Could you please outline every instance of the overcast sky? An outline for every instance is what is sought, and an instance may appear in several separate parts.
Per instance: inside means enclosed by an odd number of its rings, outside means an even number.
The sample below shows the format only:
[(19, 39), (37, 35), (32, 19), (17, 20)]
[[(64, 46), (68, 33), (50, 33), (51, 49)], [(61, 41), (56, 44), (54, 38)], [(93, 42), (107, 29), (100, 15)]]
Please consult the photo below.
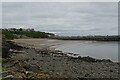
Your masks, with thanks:
[(50, 32), (60, 35), (113, 35), (118, 34), (118, 3), (116, 2), (75, 2), (53, 2), (49, 3), (45, 2), (36, 2), (38, 3), (32, 2), (28, 3), (28, 2), (19, 3), (11, 2), (7, 2), (9, 3), (4, 3), (2, 4), (3, 14), (3, 28), (13, 27), (20, 28), (33, 28), (36, 30)]

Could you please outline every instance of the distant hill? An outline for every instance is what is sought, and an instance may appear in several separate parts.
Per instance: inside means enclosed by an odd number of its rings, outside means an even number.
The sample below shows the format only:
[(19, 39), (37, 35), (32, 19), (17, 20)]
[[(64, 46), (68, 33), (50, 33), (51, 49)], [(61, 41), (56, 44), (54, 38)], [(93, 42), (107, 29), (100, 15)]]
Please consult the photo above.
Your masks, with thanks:
[(20, 29), (13, 28), (9, 28), (7, 29), (2, 29), (2, 35), (7, 39), (11, 39), (24, 38), (48, 38), (52, 36), (54, 36), (54, 34), (50, 33), (43, 32), (37, 31), (36, 31), (33, 29), (24, 29), (20, 28)]

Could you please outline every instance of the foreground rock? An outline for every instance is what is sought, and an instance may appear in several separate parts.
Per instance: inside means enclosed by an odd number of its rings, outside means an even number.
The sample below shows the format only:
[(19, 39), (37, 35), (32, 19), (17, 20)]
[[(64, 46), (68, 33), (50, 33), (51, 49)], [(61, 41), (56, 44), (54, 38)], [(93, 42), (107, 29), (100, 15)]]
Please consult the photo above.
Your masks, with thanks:
[[(9, 50), (9, 54), (10, 54), (8, 58), (4, 59), (3, 60), (3, 72), (2, 74), (4, 79), (8, 79), (10, 78), (14, 79), (18, 78), (23, 79), (29, 79), (27, 80), (34, 79), (48, 78), (61, 79), (68, 79), (74, 80), (72, 79), (88, 78), (86, 79), (95, 78), (93, 79), (99, 78), (103, 78), (106, 80), (106, 78), (111, 79), (118, 79), (118, 73), (119, 75), (118, 68), (118, 63), (111, 62), (110, 60), (100, 60), (89, 57), (80, 57), (76, 58), (70, 57), (60, 51), (56, 51), (47, 49), (37, 49), (33, 47), (31, 48), (27, 48), (27, 46), (25, 47), (24, 45), (20, 47), (19, 45), (19, 47), (13, 43), (12, 49)], [(9, 48), (11, 48), (10, 46)]]

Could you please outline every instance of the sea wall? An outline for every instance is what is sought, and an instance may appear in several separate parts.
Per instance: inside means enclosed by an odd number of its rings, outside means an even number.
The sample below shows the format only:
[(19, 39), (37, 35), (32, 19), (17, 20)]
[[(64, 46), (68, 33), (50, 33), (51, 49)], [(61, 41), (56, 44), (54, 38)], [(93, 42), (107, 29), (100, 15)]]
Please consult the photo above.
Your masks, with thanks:
[(53, 39), (66, 40), (88, 40), (101, 41), (120, 41), (120, 36), (51, 36), (53, 37), (49, 37)]

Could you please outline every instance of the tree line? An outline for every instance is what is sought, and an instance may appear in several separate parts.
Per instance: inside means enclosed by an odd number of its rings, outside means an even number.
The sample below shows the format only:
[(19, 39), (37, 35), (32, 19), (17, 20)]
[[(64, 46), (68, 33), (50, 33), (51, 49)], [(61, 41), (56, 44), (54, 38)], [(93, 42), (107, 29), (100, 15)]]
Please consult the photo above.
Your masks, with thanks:
[(2, 33), (3, 37), (5, 37), (7, 39), (13, 39), (26, 37), (31, 38), (47, 38), (51, 36), (54, 36), (54, 34), (50, 33), (43, 32), (37, 31), (32, 30), (34, 29), (21, 29), (23, 28), (17, 29), (13, 28), (11, 29), (2, 29)]

